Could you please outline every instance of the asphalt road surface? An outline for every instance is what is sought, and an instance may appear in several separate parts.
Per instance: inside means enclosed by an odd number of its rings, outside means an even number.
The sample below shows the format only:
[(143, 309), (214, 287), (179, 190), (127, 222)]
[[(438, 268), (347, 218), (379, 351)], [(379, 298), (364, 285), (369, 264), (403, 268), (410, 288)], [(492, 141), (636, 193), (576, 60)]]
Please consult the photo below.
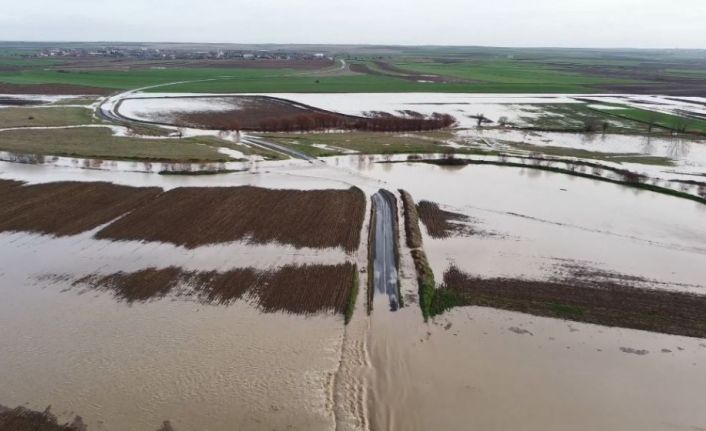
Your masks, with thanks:
[(376, 294), (384, 294), (388, 296), (390, 304), (391, 311), (396, 311), (399, 307), (398, 273), (395, 255), (395, 248), (396, 244), (395, 237), (394, 220), (397, 211), (393, 211), (391, 201), (379, 192), (371, 197), (376, 205), (375, 235), (374, 254), (374, 283)]

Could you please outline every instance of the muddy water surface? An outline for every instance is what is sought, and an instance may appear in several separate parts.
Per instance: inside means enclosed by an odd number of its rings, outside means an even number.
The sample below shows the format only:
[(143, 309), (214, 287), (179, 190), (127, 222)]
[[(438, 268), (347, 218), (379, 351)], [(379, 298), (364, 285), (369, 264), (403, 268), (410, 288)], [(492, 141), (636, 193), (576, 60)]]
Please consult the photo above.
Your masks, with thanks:
[(438, 279), (452, 263), (477, 276), (545, 278), (553, 274), (558, 265), (575, 264), (652, 279), (665, 283), (660, 287), (705, 292), (706, 268), (706, 205), (657, 193), (565, 175), (529, 169), (489, 166), (444, 167), (410, 163), (397, 164), (363, 163), (345, 157), (329, 161), (342, 164), (347, 161), (367, 175), (386, 182), (389, 189), (406, 188), (417, 201), (426, 200), (436, 202), (446, 208), (469, 216), (477, 235), (440, 240), (424, 235), (425, 249)]
[[(36, 278), (47, 270), (106, 272), (172, 263), (195, 269), (222, 269), (241, 259), (256, 267), (318, 260), (316, 253), (292, 254), (277, 248), (280, 257), (270, 259), (270, 249), (233, 244), (221, 249), (197, 249), (191, 254), (172, 246), (130, 243), (112, 244), (81, 237), (58, 239), (10, 232), (0, 237), (0, 404), (44, 409), (48, 404), (62, 419), (82, 415), (90, 430), (152, 430), (168, 419), (177, 431), (251, 429), (335, 429), (334, 411), (348, 410), (338, 416), (341, 429), (403, 430), (492, 430), (699, 429), (706, 421), (703, 399), (706, 371), (706, 341), (569, 322), (474, 307), (458, 308), (425, 325), (414, 299), (414, 276), (408, 253), (401, 254), (402, 292), (412, 299), (395, 313), (377, 305), (369, 318), (364, 312), (364, 298), (360, 294), (353, 323), (344, 330), (343, 318), (323, 315), (308, 318), (281, 314), (262, 314), (245, 303), (217, 307), (170, 299), (128, 306), (101, 292), (61, 292), (69, 285)], [(425, 248), (438, 280), (452, 263), (475, 275), (545, 278), (566, 262), (658, 280), (661, 288), (701, 292), (706, 275), (706, 206), (694, 202), (610, 184), (534, 170), (488, 166), (445, 167), (417, 164), (378, 164), (367, 158), (345, 157), (328, 160), (336, 168), (288, 166), (265, 173), (186, 178), (0, 164), (0, 176), (35, 181), (63, 179), (99, 179), (135, 185), (233, 185), (243, 183), (294, 188), (361, 185), (366, 191), (405, 188), (418, 200), (426, 199), (470, 217), (478, 235), (441, 241), (424, 236)], [(335, 381), (340, 359), (352, 358)], [(349, 258), (332, 250), (331, 259)]]
[(377, 313), (373, 315), (368, 344), (375, 375), (371, 378), (369, 399), (376, 400), (370, 409), (372, 429), (387, 430), (567, 430), (697, 430), (706, 423), (706, 412), (703, 408), (703, 389), (706, 382), (706, 349), (702, 340), (569, 322), (477, 307), (465, 307), (453, 310), (428, 325), (423, 323), (418, 309), (404, 308), (396, 313)]
[(176, 430), (292, 429), (327, 430), (333, 428), (332, 397), (332, 380), (339, 363), (343, 329), (342, 318), (333, 316), (303, 317), (281, 314), (263, 314), (241, 301), (227, 307), (205, 306), (196, 303), (169, 299), (130, 305), (116, 302), (110, 294), (90, 292), (79, 296), (61, 291), (63, 286), (53, 283), (44, 285), (28, 278), (22, 269), (16, 270), (3, 264), (0, 270), (0, 346), (0, 400), (7, 406), (23, 405), (42, 411), (48, 404), (61, 419), (68, 420), (77, 414), (82, 416), (90, 430), (155, 430), (165, 420), (170, 420)]

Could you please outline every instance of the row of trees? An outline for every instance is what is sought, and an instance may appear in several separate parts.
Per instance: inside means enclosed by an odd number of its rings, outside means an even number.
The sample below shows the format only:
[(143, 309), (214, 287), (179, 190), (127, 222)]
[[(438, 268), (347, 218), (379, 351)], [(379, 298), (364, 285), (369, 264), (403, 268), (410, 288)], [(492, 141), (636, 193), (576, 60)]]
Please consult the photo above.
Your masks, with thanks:
[(377, 112), (361, 118), (353, 118), (333, 114), (319, 113), (311, 113), (275, 118), (263, 119), (259, 124), (258, 130), (273, 132), (289, 132), (296, 131), (300, 132), (320, 130), (349, 130), (395, 132), (435, 130), (452, 126), (456, 121), (452, 115), (436, 113), (429, 116), (417, 115), (400, 116)]

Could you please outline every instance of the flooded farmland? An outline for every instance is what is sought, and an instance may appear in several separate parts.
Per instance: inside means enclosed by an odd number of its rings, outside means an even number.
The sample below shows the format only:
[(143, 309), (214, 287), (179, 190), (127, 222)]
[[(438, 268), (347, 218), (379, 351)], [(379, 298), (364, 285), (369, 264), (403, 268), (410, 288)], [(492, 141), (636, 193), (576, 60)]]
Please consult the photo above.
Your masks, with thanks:
[[(701, 429), (706, 422), (703, 398), (706, 381), (706, 329), (701, 300), (706, 292), (706, 205), (697, 199), (579, 175), (520, 166), (459, 163), (470, 158), (398, 155), (353, 155), (294, 160), (242, 162), (248, 169), (211, 175), (160, 175), (135, 160), (87, 165), (69, 157), (35, 165), (0, 161), (0, 347), (0, 406), (50, 412), (60, 424), (81, 422), (87, 430), (269, 430), (273, 429), (340, 430), (518, 429), (545, 430)], [(599, 292), (635, 294), (634, 321), (610, 320), (589, 301), (579, 309), (565, 297), (548, 295), (550, 304), (537, 304), (540, 290), (570, 284), (573, 297)], [(449, 291), (452, 281), (486, 282), (483, 302), (473, 296), (474, 289), (456, 286), (464, 299), (425, 318), (416, 257), (423, 250), (439, 291)], [(489, 96), (475, 104), (449, 96), (444, 102), (469, 114), (480, 104), (499, 104), (498, 116), (520, 111), (509, 97)], [(404, 223), (406, 215), (400, 189), (416, 200), (421, 238), (411, 251)], [(690, 151), (669, 155), (681, 169), (703, 170), (701, 141), (689, 141)], [(639, 138), (606, 135), (596, 144), (601, 151), (639, 152)], [(674, 309), (653, 306), (655, 292), (693, 309), (670, 320), (661, 318)], [(531, 145), (542, 146), (550, 137), (572, 148), (592, 144), (552, 134), (522, 136)], [(458, 133), (500, 142), (516, 132), (468, 130)], [(509, 283), (516, 292), (535, 285), (534, 298), (497, 294)], [(391, 107), (423, 100), (431, 107), (439, 95), (395, 101)], [(669, 139), (658, 138), (653, 155), (665, 156)], [(369, 95), (341, 109), (352, 114), (357, 103), (383, 100)], [(222, 109), (193, 99), (189, 110)], [(155, 98), (144, 109), (163, 109), (171, 105)], [(574, 100), (537, 96), (531, 104)], [(135, 98), (129, 112), (144, 114)], [(314, 104), (315, 94), (298, 98)], [(226, 98), (218, 103), (234, 109)]]

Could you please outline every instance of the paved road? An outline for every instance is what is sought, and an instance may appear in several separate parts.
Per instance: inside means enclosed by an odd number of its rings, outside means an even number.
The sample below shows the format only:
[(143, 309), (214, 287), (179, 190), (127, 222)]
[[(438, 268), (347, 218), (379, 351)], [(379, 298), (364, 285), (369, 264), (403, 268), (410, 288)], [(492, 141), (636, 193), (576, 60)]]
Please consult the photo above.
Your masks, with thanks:
[(396, 243), (394, 237), (395, 233), (394, 224), (394, 217), (396, 217), (396, 211), (393, 211), (390, 199), (385, 197), (380, 191), (371, 197), (376, 205), (375, 235), (374, 254), (374, 283), (376, 294), (384, 294), (388, 296), (391, 310), (396, 311), (399, 307), (398, 273), (395, 255), (395, 249)]

